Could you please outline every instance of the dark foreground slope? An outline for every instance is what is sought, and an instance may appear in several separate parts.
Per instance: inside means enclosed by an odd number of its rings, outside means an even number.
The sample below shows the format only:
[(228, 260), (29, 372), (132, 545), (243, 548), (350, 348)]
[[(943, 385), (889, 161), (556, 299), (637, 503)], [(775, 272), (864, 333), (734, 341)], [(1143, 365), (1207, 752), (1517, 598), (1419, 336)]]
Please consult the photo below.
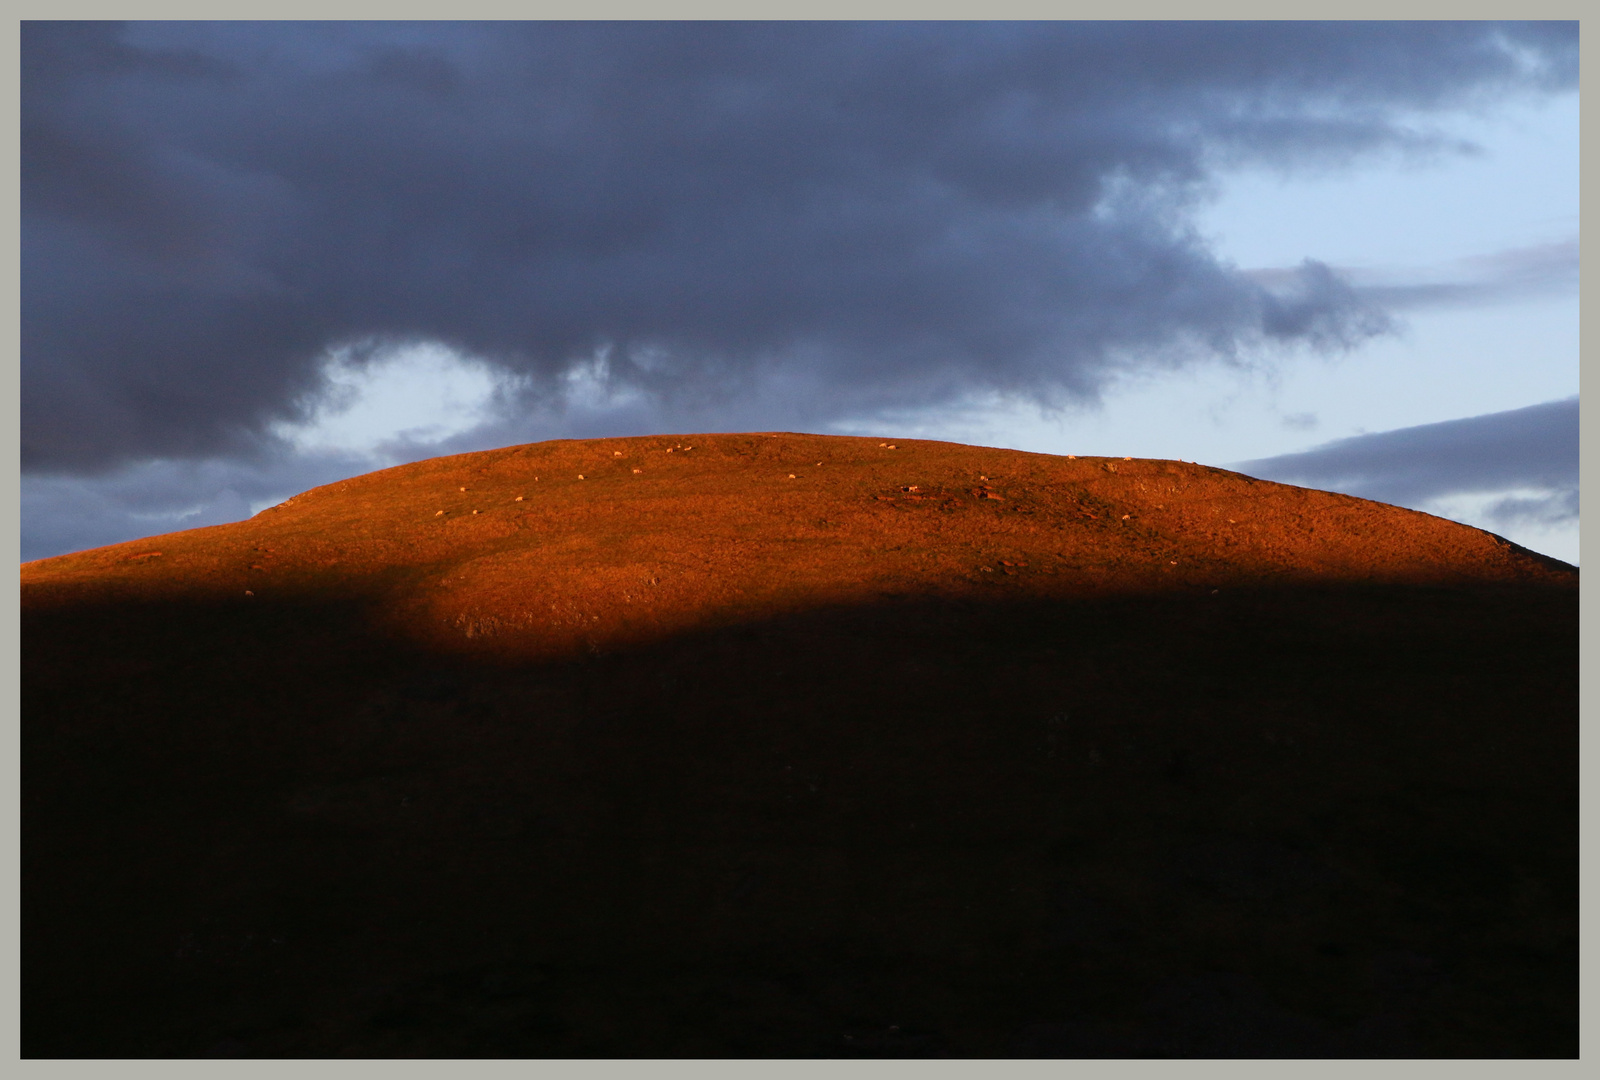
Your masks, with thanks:
[(1078, 460), (930, 443), (747, 434), (553, 443), (423, 462), (310, 492), (249, 521), (31, 563), (23, 574), (23, 1050), (26, 1055), (879, 1056), (1575, 1055), (1577, 1051), (1577, 572), (1476, 530), (1404, 510), (1175, 462)]

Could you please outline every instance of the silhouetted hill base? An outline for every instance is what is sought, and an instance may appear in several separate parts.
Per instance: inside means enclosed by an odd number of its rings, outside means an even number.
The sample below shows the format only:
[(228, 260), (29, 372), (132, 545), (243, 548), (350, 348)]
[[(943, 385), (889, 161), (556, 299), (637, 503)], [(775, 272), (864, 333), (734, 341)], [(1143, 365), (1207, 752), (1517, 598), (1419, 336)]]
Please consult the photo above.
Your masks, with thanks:
[[(244, 597), (196, 588), (105, 588), (98, 569), (24, 593), (23, 1051), (26, 1056), (929, 1056), (1575, 1056), (1577, 1052), (1577, 575), (1551, 579), (1289, 583), (1060, 595), (1007, 587), (953, 596), (916, 592), (722, 619), (652, 637), (515, 653), (494, 634), (451, 649), (392, 619), (392, 595), (369, 587)], [(182, 537), (261, 546), (263, 518)]]

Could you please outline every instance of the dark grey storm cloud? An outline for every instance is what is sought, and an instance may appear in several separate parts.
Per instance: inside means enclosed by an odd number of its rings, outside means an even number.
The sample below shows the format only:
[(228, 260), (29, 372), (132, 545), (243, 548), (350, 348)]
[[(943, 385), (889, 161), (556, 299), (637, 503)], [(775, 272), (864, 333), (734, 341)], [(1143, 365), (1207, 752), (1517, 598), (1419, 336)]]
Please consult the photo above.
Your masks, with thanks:
[(269, 429), (314, 404), (328, 347), (434, 339), (523, 375), (530, 409), (558, 395), (563, 374), (603, 353), (605, 382), (644, 394), (660, 416), (713, 405), (726, 418), (760, 397), (799, 426), (869, 411), (945, 403), (971, 391), (1089, 399), (1116, 368), (1284, 346), (1344, 347), (1389, 327), (1385, 308), (1315, 261), (1267, 285), (1216, 259), (1189, 221), (1215, 169), (1245, 161), (1340, 163), (1361, 154), (1454, 152), (1458, 147), (1415, 126), (1417, 116), (1577, 86), (1577, 24), (1387, 23), (1049, 24), (23, 24), (22, 38), (22, 456), (30, 474), (87, 475), (150, 459), (265, 458), (284, 451)]
[(1457, 495), (1508, 493), (1485, 510), (1486, 517), (1505, 526), (1528, 521), (1550, 525), (1579, 517), (1579, 400), (1575, 397), (1520, 409), (1342, 439), (1303, 452), (1235, 464), (1229, 467), (1260, 478), (1342, 492), (1420, 509), (1436, 499)]

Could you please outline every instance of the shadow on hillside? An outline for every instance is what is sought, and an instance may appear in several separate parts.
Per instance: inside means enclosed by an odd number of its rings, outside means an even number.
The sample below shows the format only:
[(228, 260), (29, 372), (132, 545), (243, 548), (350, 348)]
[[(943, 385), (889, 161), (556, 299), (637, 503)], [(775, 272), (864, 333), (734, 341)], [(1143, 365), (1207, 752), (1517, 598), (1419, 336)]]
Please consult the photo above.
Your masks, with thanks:
[(1574, 1056), (1577, 1052), (1577, 590), (1368, 587), (1093, 601), (975, 605), (904, 600), (736, 626), (570, 663), (519, 666), (428, 654), (373, 634), (358, 602), (28, 612), (23, 616), (23, 1053), (27, 1056)]

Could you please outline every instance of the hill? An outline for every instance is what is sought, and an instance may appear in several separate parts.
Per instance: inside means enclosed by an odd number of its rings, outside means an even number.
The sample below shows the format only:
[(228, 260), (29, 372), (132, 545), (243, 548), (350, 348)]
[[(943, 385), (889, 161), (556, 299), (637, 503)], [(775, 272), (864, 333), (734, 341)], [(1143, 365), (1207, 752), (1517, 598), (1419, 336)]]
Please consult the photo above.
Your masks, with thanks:
[(553, 442), (419, 462), (306, 492), (251, 519), (23, 565), (24, 1053), (28, 1055), (883, 1056), (1576, 1055), (1577, 771), (1577, 571), (1486, 533), (1411, 511), (1181, 462), (1059, 457), (937, 443), (764, 433)]

